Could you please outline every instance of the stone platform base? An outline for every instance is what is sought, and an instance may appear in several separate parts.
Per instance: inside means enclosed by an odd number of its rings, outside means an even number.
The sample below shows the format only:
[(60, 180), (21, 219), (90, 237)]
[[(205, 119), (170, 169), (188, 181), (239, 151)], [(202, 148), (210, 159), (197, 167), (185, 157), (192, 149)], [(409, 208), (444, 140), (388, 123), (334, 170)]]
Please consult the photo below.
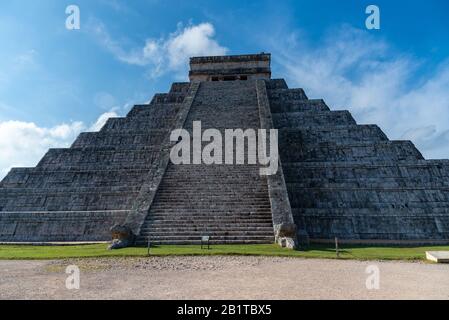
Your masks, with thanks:
[[(375, 245), (382, 246), (386, 246), (390, 245), (395, 246), (413, 246), (436, 245), (449, 245), (449, 240), (399, 240), (377, 239), (340, 239), (339, 237), (338, 242), (339, 244), (356, 245), (364, 245), (371, 246)], [(321, 244), (334, 244), (336, 239), (310, 239), (310, 243)]]
[(27, 246), (31, 245), (32, 246), (78, 246), (83, 245), (104, 244), (108, 244), (111, 242), (109, 241), (99, 241), (97, 242), (0, 242), (0, 245), (8, 245), (23, 246), (27, 245)]

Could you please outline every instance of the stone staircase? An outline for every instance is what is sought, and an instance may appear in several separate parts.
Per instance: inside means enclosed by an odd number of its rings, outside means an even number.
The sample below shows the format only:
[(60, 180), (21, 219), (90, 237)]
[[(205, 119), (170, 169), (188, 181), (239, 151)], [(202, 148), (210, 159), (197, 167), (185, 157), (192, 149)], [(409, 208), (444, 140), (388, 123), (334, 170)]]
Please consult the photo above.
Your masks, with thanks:
[(146, 244), (149, 236), (153, 244), (187, 244), (200, 243), (201, 236), (207, 235), (211, 237), (211, 243), (273, 243), (273, 229), (271, 217), (270, 201), (267, 195), (267, 187), (265, 179), (260, 176), (258, 166), (197, 165), (176, 165), (170, 164), (159, 188), (137, 242), (140, 245)]
[[(271, 211), (266, 178), (259, 175), (259, 166), (246, 164), (242, 165), (175, 165), (170, 163), (160, 185), (137, 240), (137, 245), (146, 245), (149, 237), (152, 244), (198, 244), (205, 235), (210, 236), (211, 243), (241, 244), (274, 243), (274, 238)], [(233, 82), (208, 82), (202, 83), (186, 120), (185, 129), (192, 131), (192, 121), (201, 121), (203, 130), (210, 128), (222, 129), (227, 128), (259, 128), (260, 122), (254, 81), (235, 81)]]

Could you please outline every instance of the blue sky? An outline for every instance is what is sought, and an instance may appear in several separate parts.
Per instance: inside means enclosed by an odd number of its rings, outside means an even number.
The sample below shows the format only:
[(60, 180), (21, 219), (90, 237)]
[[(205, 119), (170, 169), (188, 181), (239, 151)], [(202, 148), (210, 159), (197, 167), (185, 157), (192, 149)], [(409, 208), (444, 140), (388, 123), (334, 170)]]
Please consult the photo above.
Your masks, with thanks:
[[(173, 81), (186, 80), (188, 57), (192, 55), (253, 53), (264, 51), (273, 54), (273, 76), (285, 78), (291, 87), (303, 87), (311, 98), (324, 98), (333, 109), (349, 109), (360, 123), (376, 123), (393, 139), (412, 139), (428, 158), (449, 158), (449, 18), (449, 2), (445, 1), (242, 1), (82, 0), (78, 1), (46, 0), (0, 1), (0, 177), (12, 166), (33, 166), (48, 148), (68, 146), (80, 131), (97, 130), (109, 116), (123, 116), (133, 104), (147, 102), (155, 92), (166, 92)], [(379, 6), (381, 13), (381, 30), (365, 29), (365, 9), (370, 3)], [(79, 6), (81, 14), (81, 30), (65, 29), (66, 7), (72, 4)]]

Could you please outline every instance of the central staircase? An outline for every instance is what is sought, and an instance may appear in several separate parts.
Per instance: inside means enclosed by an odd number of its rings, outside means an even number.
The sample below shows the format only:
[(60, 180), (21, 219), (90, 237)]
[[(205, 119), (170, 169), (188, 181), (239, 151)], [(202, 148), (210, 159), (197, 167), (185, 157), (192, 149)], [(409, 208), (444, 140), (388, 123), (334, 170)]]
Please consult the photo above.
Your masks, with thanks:
[[(202, 236), (210, 236), (210, 243), (231, 244), (250, 244), (273, 243), (274, 239), (271, 210), (266, 177), (259, 175), (260, 165), (203, 165), (175, 165), (170, 162), (137, 239), (137, 245), (145, 245), (149, 238), (152, 244), (200, 244)], [(220, 130), (236, 128), (246, 129), (251, 128), (256, 129), (260, 127), (259, 113), (255, 85), (255, 81), (234, 81), (230, 82), (205, 82), (201, 84), (184, 126), (191, 134), (193, 121), (201, 121), (202, 129), (213, 128)]]

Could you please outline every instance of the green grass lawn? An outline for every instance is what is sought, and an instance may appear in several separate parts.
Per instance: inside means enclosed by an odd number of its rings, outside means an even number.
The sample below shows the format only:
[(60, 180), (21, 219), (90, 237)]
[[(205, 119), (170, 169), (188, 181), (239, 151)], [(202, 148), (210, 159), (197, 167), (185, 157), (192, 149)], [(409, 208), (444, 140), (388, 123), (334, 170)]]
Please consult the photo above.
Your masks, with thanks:
[[(270, 256), (297, 257), (304, 258), (323, 258), (336, 259), (335, 249), (331, 246), (327, 245), (312, 245), (307, 250), (301, 251), (295, 251), (281, 248), (274, 244), (268, 244), (266, 245), (212, 245), (210, 250), (205, 249), (203, 250), (197, 245), (173, 246), (168, 245), (153, 247), (151, 249), (151, 255), (156, 256), (183, 255), (247, 255)], [(106, 250), (106, 244), (97, 244), (93, 245), (63, 246), (34, 246), (0, 245), (0, 260), (8, 260), (15, 259), (19, 260), (32, 259), (53, 259), (76, 258), (103, 257), (143, 257), (147, 256), (147, 248), (127, 248), (119, 250)], [(340, 259), (347, 259), (370, 260), (425, 260), (425, 251), (434, 250), (449, 250), (449, 246), (410, 247), (362, 246), (343, 246), (340, 250)]]

